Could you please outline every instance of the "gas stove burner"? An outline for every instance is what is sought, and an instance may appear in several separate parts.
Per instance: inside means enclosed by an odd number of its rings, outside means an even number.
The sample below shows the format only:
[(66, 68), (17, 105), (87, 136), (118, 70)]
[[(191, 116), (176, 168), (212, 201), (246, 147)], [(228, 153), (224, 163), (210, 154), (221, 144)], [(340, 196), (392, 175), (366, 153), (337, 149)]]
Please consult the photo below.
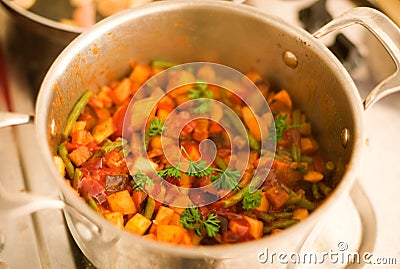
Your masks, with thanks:
[[(305, 30), (311, 33), (315, 32), (324, 25), (333, 19), (333, 18), (327, 9), (327, 0), (319, 0), (310, 6), (299, 11), (299, 18), (303, 25)], [(355, 45), (343, 34), (338, 34), (335, 39), (334, 44), (328, 47), (341, 62), (345, 66), (347, 70), (352, 70), (358, 66), (362, 58), (362, 57)]]

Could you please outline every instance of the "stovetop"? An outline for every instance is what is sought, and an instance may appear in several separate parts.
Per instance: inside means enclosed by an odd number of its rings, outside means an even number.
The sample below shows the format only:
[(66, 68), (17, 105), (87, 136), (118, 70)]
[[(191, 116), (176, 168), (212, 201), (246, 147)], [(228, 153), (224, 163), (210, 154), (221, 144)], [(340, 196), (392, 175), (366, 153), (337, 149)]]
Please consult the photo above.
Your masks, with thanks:
[[(338, 242), (346, 242), (351, 250), (358, 251), (362, 250), (373, 252), (376, 256), (397, 258), (397, 264), (400, 264), (400, 232), (397, 226), (400, 219), (400, 205), (395, 202), (400, 188), (400, 166), (398, 165), (400, 145), (397, 141), (400, 130), (400, 95), (396, 94), (378, 103), (365, 114), (366, 130), (368, 137), (368, 143), (358, 181), (349, 197), (343, 200), (324, 222), (319, 224), (304, 246), (305, 249), (320, 251), (327, 249), (337, 249)], [(86, 259), (74, 242), (66, 226), (62, 211), (46, 210), (11, 221), (0, 220), (0, 228), (5, 236), (5, 244), (2, 250), (2, 241), (0, 237), (0, 269), (11, 268), (94, 268)], [(29, 191), (53, 197), (58, 197), (58, 193), (43, 162), (40, 161), (39, 150), (36, 146), (33, 125), (28, 125), (10, 128), (0, 129), (0, 181), (9, 192)], [(3, 54), (8, 69), (0, 68), (0, 110), (11, 110), (30, 114), (34, 114), (34, 102), (42, 73), (38, 73), (33, 76), (24, 72), (32, 66), (23, 69), (13, 63), (17, 56), (7, 54), (10, 50)], [(358, 28), (345, 32), (341, 40), (333, 39), (328, 46), (337, 49), (338, 57), (342, 54), (346, 66), (350, 71), (363, 97), (383, 75), (376, 71), (368, 58), (371, 49), (363, 31)], [(251, 0), (246, 3), (255, 6), (269, 13), (281, 16), (288, 21), (303, 27), (317, 27), (314, 22), (308, 22), (298, 14), (302, 9), (303, 15), (316, 10), (311, 8), (316, 1), (310, 0), (284, 1), (280, 0)], [(354, 1), (344, 0), (325, 0), (329, 15), (333, 17), (354, 6)], [(0, 9), (0, 40), (4, 42), (5, 30), (5, 17), (4, 10)], [(394, 265), (381, 268), (397, 268)], [(306, 266), (299, 266), (295, 268), (310, 268)], [(335, 266), (331, 268), (339, 268), (344, 266)], [(317, 23), (323, 23), (324, 19)]]

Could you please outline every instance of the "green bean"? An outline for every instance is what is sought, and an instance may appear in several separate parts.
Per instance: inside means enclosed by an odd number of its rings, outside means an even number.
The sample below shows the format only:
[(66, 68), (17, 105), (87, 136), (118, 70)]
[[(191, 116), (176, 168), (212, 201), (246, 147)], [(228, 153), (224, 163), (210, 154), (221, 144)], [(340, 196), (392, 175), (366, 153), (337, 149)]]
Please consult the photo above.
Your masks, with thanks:
[(87, 201), (88, 204), (94, 211), (103, 216), (103, 213), (102, 212), (95, 201), (92, 197), (89, 197)]
[(105, 144), (102, 145), (101, 150), (106, 153), (107, 153), (119, 148), (122, 148), (124, 144), (124, 140), (122, 139), (118, 139), (113, 142)]
[[(294, 139), (292, 146), (292, 155), (293, 159), (295, 162), (299, 162), (301, 158), (301, 154), (300, 139)], [(293, 126), (298, 130), (300, 129), (301, 125), (301, 111), (299, 110), (294, 110), (292, 113), (292, 126)], [(300, 136), (300, 133), (297, 135)]]
[(150, 197), (148, 197), (145, 208), (144, 212), (144, 216), (150, 220), (151, 220), (155, 209), (155, 206), (156, 204), (154, 199)]
[(325, 175), (323, 176), (329, 176), (335, 168), (335, 166), (333, 162), (332, 161), (328, 161), (328, 163), (327, 161), (324, 169), (322, 173)]
[(218, 155), (216, 155), (215, 162), (216, 166), (221, 169), (224, 170), (227, 168), (225, 161)]
[(269, 225), (264, 227), (263, 229), (263, 233), (266, 234), (270, 233), (272, 230), (277, 229), (284, 229), (289, 227), (292, 225), (297, 223), (298, 221), (299, 220), (291, 219), (285, 219), (281, 220), (277, 220), (273, 222)]
[(67, 139), (72, 129), (74, 124), (77, 120), (92, 96), (92, 91), (88, 90), (83, 93), (83, 94), (75, 105), (68, 117), (66, 125), (62, 136)]
[(318, 182), (317, 184), (319, 191), (321, 191), (325, 196), (329, 195), (332, 191), (332, 189), (328, 186), (325, 184), (321, 182)]
[(302, 155), (300, 159), (301, 162), (305, 162), (309, 163), (313, 161), (314, 160), (310, 157)]
[(314, 203), (299, 195), (295, 195), (291, 197), (286, 201), (285, 206), (293, 205), (297, 205), (298, 206), (309, 210), (313, 210), (315, 207)]
[(66, 147), (65, 143), (63, 143), (59, 145), (58, 149), (58, 153), (61, 158), (63, 161), (66, 167), (66, 171), (69, 178), (72, 179), (74, 178), (75, 170), (74, 166), (68, 156), (68, 151)]
[(316, 183), (313, 183), (311, 187), (312, 189), (312, 193), (314, 198), (317, 200), (321, 199), (321, 195), (318, 190), (318, 187)]
[(74, 176), (72, 182), (72, 186), (74, 189), (78, 189), (79, 182), (80, 182), (83, 176), (83, 174), (79, 168), (76, 168), (74, 174)]
[(243, 198), (245, 192), (247, 192), (249, 188), (251, 183), (250, 183), (242, 189), (238, 191), (238, 192), (226, 199), (221, 201), (224, 207), (224, 208), (228, 208), (235, 205), (240, 202)]
[(260, 144), (248, 131), (247, 134), (248, 140), (250, 148), (250, 149), (254, 150), (258, 152), (260, 151)]
[(269, 223), (275, 220), (275, 218), (267, 213), (265, 212), (261, 212), (260, 214), (259, 212), (258, 219), (259, 219)]
[(288, 219), (292, 218), (293, 214), (292, 212), (277, 212), (275, 213), (271, 213), (272, 216), (276, 219)]
[(164, 69), (172, 67), (176, 65), (177, 64), (172, 62), (161, 60), (153, 60), (151, 64), (153, 67), (160, 68)]

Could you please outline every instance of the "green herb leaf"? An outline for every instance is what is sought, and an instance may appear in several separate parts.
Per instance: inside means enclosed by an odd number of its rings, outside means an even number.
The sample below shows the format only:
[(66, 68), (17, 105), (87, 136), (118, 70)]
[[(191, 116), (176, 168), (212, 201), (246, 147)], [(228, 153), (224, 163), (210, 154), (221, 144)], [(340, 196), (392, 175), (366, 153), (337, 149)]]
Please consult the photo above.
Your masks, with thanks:
[(156, 137), (157, 135), (161, 135), (164, 129), (164, 123), (161, 119), (157, 118), (153, 118), (149, 125), (147, 132), (149, 137)]
[(210, 104), (210, 99), (202, 98), (195, 101), (197, 102), (196, 106), (193, 110), (193, 113), (198, 114), (205, 114), (209, 112), (210, 112), (211, 108)]
[(243, 195), (242, 205), (243, 209), (253, 209), (259, 206), (260, 206), (262, 197), (262, 195), (259, 190), (255, 191), (256, 192), (251, 193), (248, 191), (246, 191)]
[(181, 179), (182, 177), (181, 170), (180, 172), (180, 167), (179, 162), (176, 166), (168, 165), (167, 164), (166, 169), (162, 170), (156, 171), (157, 174), (164, 179), (169, 176), (174, 177)]
[(211, 180), (216, 187), (221, 189), (232, 190), (239, 190), (240, 188), (238, 182), (240, 178), (240, 172), (239, 170), (235, 170), (228, 167), (225, 171), (221, 171), (221, 172), (222, 173), (217, 176), (213, 176), (212, 175)]
[(219, 226), (220, 221), (215, 214), (212, 213), (208, 215), (207, 219), (203, 223), (207, 233), (208, 238), (209, 237), (215, 237), (216, 233), (220, 230), (220, 224)]
[(154, 186), (154, 183), (152, 179), (142, 172), (139, 172), (134, 175), (133, 176), (132, 184), (133, 184), (134, 189), (139, 190), (143, 190), (145, 185), (152, 186)]
[(180, 217), (180, 222), (184, 228), (189, 228), (194, 229), (197, 235), (202, 236), (204, 228), (206, 230), (207, 236), (211, 237), (215, 237), (216, 233), (219, 231), (220, 227), (219, 223), (221, 222), (218, 219), (215, 214), (211, 213), (204, 222), (203, 219), (198, 208), (190, 207), (185, 209), (182, 213)]
[(204, 114), (209, 112), (211, 108), (209, 103), (211, 103), (209, 99), (213, 99), (213, 93), (211, 90), (207, 90), (207, 88), (208, 84), (204, 82), (197, 82), (195, 86), (189, 90), (188, 94), (188, 98), (193, 99), (200, 99), (196, 101), (197, 105), (194, 109), (193, 112), (196, 114)]
[(207, 164), (205, 160), (201, 160), (197, 162), (193, 162), (191, 159), (189, 165), (187, 172), (185, 173), (190, 176), (201, 177), (205, 176), (210, 175), (213, 173), (214, 169), (213, 167), (207, 167)]

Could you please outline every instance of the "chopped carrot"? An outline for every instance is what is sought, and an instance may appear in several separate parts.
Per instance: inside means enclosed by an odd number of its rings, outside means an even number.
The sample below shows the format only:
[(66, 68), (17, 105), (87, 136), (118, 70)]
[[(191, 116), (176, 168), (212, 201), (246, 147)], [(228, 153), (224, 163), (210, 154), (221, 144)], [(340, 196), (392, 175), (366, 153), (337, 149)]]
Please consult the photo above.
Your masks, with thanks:
[(269, 201), (273, 205), (274, 209), (280, 209), (286, 202), (289, 198), (289, 195), (285, 190), (278, 186), (274, 186), (269, 188), (265, 191), (265, 193)]
[(262, 197), (260, 201), (260, 205), (254, 209), (262, 212), (264, 212), (268, 211), (269, 207), (269, 203), (267, 198), (265, 194), (266, 193), (262, 193)]
[(127, 100), (131, 93), (131, 80), (127, 78), (126, 78), (122, 80), (115, 89), (110, 92), (110, 97), (116, 105), (120, 105), (127, 101)]
[(139, 84), (143, 84), (150, 76), (151, 74), (151, 70), (149, 66), (147, 65), (143, 65), (137, 64), (133, 69), (129, 77), (132, 81)]
[(197, 124), (192, 134), (192, 138), (197, 141), (200, 142), (208, 138), (208, 129), (209, 123), (208, 119), (198, 119), (197, 122)]
[(110, 116), (110, 118), (95, 126), (92, 134), (94, 139), (97, 144), (99, 144), (102, 142), (107, 138), (114, 133), (115, 129), (114, 128), (114, 123), (112, 118)]
[(107, 200), (111, 210), (114, 212), (120, 212), (124, 215), (130, 214), (134, 214), (138, 211), (128, 191), (127, 190), (123, 190), (123, 191), (116, 192), (111, 194), (107, 196)]
[(68, 154), (68, 156), (75, 165), (79, 167), (91, 157), (93, 153), (90, 151), (88, 147), (84, 146), (81, 146), (79, 147)]
[(301, 138), (301, 142), (300, 140), (301, 146), (301, 152), (307, 154), (312, 153), (318, 150), (318, 146), (317, 142), (313, 139), (309, 137), (304, 137), (306, 138)]
[(157, 225), (156, 236), (157, 236), (157, 240), (170, 243), (177, 244), (181, 243), (182, 240), (185, 240), (184, 237), (187, 233), (186, 229), (180, 226), (174, 225)]
[(139, 213), (137, 213), (126, 223), (125, 228), (125, 229), (131, 232), (141, 235), (145, 234), (145, 233), (148, 229), (152, 223), (151, 220), (147, 219), (147, 218)]
[(162, 149), (161, 136), (157, 136), (153, 138), (152, 138), (150, 142), (151, 148), (154, 149)]
[(261, 132), (260, 127), (256, 118), (254, 114), (248, 106), (245, 106), (241, 108), (241, 110), (243, 119), (248, 128), (250, 133), (257, 141), (261, 141)]
[(247, 216), (243, 216), (247, 221), (249, 224), (249, 233), (256, 239), (261, 238), (263, 235), (263, 224), (262, 222), (258, 220)]
[(138, 190), (134, 191), (133, 192), (132, 196), (131, 196), (136, 208), (140, 208), (142, 203), (146, 199), (147, 195), (144, 191), (136, 191)]
[(173, 217), (174, 213), (174, 210), (164, 206), (160, 206), (154, 220), (157, 224), (168, 224)]
[(89, 132), (85, 130), (81, 130), (77, 131), (71, 131), (70, 135), (71, 137), (71, 143), (81, 145), (86, 145), (94, 140), (94, 139), (90, 132)]
[(290, 96), (286, 90), (281, 90), (272, 97), (272, 101), (280, 102), (281, 103), (290, 111), (292, 108), (292, 101), (290, 97)]
[(197, 72), (197, 78), (208, 83), (214, 83), (216, 79), (216, 74), (214, 69), (209, 65), (204, 65), (200, 67)]
[(222, 126), (216, 122), (212, 121), (209, 125), (208, 133), (213, 134), (221, 132), (224, 130)]
[(115, 225), (119, 228), (123, 228), (124, 227), (124, 223), (123, 214), (120, 212), (110, 212), (105, 214), (104, 213), (104, 217), (109, 221)]

